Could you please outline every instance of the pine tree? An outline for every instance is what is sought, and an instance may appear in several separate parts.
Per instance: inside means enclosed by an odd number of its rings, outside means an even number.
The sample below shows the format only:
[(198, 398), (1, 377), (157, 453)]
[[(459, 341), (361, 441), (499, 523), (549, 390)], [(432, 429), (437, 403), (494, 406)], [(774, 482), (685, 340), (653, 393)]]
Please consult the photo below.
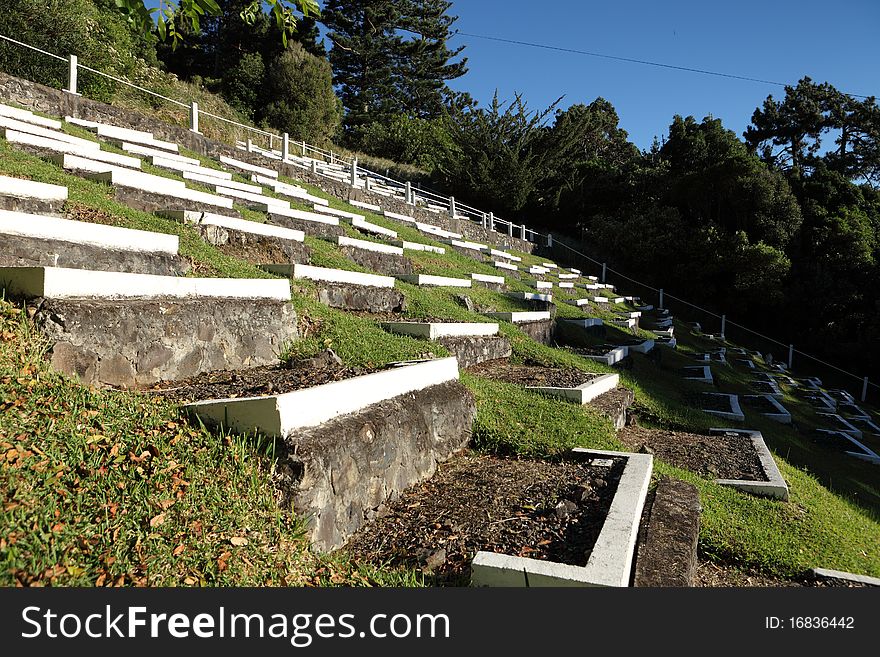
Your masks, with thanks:
[(322, 20), (327, 27), (332, 44), (330, 59), (337, 91), (345, 109), (344, 128), (348, 143), (357, 143), (360, 134), (368, 124), (388, 118), (399, 110), (395, 71), (403, 39), (396, 33), (400, 18), (399, 3), (393, 0), (328, 0), (322, 13)]
[[(452, 27), (459, 17), (446, 14), (453, 3), (447, 0), (407, 0), (403, 5), (404, 14), (400, 26), (413, 36), (404, 42), (398, 57), (397, 83), (401, 100), (401, 112), (411, 117), (431, 119), (441, 116), (445, 107), (462, 104), (462, 97), (447, 86), (447, 81), (461, 77), (467, 72), (466, 57), (457, 62), (452, 61), (465, 49), (463, 45), (451, 51), (447, 43), (453, 34)], [(465, 105), (469, 104), (469, 98), (464, 100)]]

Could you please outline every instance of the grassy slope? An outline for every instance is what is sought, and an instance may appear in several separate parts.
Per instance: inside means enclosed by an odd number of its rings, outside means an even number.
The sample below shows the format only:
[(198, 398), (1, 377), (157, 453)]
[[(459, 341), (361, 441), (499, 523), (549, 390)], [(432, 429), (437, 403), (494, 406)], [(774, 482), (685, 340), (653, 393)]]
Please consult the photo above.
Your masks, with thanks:
[[(0, 439), (6, 452), (2, 473), (7, 496), (0, 546), (7, 582), (11, 568), (23, 579), (43, 576), (51, 568), (56, 583), (93, 583), (107, 570), (105, 581), (126, 575), (125, 582), (174, 583), (317, 583), (418, 582), (414, 574), (358, 570), (342, 557), (319, 561), (305, 552), (297, 527), (275, 510), (264, 479), (272, 466), (271, 456), (240, 437), (212, 436), (178, 418), (175, 407), (147, 403), (134, 394), (92, 391), (47, 370), (39, 361), (40, 347), (20, 315), (4, 305), (4, 340), (0, 353), (5, 399), (25, 399), (27, 411), (0, 414)], [(848, 459), (833, 464), (834, 486), (852, 496), (861, 490), (862, 507), (829, 490), (829, 476), (822, 482), (776, 457), (792, 489), (792, 502), (785, 504), (748, 496), (658, 462), (655, 471), (692, 481), (700, 488), (704, 509), (700, 548), (706, 556), (779, 575), (791, 575), (817, 565), (880, 575), (880, 524), (869, 510), (878, 487), (861, 474), (845, 477), (859, 466)], [(473, 442), (480, 450), (550, 458), (573, 446), (621, 449), (609, 422), (589, 409), (537, 396), (515, 387), (464, 374), (461, 380), (475, 393), (479, 407)], [(124, 226), (181, 235), (181, 252), (194, 262), (198, 275), (265, 276), (261, 271), (205, 245), (190, 228), (127, 208), (113, 201), (108, 188), (70, 175), (37, 158), (14, 151), (0, 141), (0, 173), (25, 176), (70, 187), (72, 204), (101, 211), (101, 219)], [(350, 364), (368, 364), (445, 353), (441, 346), (387, 334), (374, 322), (318, 305), (309, 283), (296, 283), (293, 301), (309, 336), (296, 348), (305, 353), (330, 345)], [(719, 424), (712, 417), (687, 407), (683, 400), (700, 385), (682, 381), (677, 372), (689, 350), (704, 350), (707, 345), (678, 325), (683, 354), (664, 349), (660, 365), (636, 354), (632, 371), (621, 372), (623, 381), (637, 391), (637, 410), (643, 422), (695, 431)], [(453, 295), (466, 293), (477, 302), (501, 310), (527, 309), (525, 304), (484, 289), (424, 289), (402, 284), (412, 316), (438, 316), (459, 320), (486, 321), (457, 304)], [(502, 323), (502, 332), (513, 340), (514, 357), (602, 372), (610, 369), (567, 351), (536, 344), (512, 324)], [(407, 252), (418, 271), (468, 277), (471, 272), (498, 273), (491, 264), (478, 263), (449, 249), (445, 256)], [(746, 425), (761, 428), (777, 455), (828, 460), (785, 428), (749, 415)], [(105, 494), (127, 511), (118, 555), (109, 539), (115, 526), (105, 524), (95, 533)], [(314, 264), (359, 269), (329, 243), (309, 238)], [(148, 522), (162, 511), (159, 501), (175, 497), (170, 461), (183, 464), (185, 495), (168, 509), (163, 523), (151, 528)], [(34, 446), (46, 453), (53, 468), (61, 465), (66, 488), (55, 484), (33, 454), (22, 464), (7, 451), (35, 452)], [(413, 229), (368, 213), (370, 221), (396, 229), (404, 240), (438, 244)], [(158, 452), (140, 472), (129, 456), (103, 474), (99, 468), (130, 452), (137, 457), (152, 444)], [(725, 387), (743, 386), (748, 374), (713, 365)], [(228, 539), (242, 535), (243, 526), (256, 533), (246, 546), (233, 546)], [(585, 311), (560, 302), (559, 315), (583, 318)], [(528, 276), (521, 281), (511, 280), (510, 290), (530, 290)], [(190, 531), (195, 521), (212, 528), (204, 537)], [(51, 532), (56, 509), (62, 530)], [(116, 556), (115, 569), (105, 567), (107, 555)], [(576, 296), (555, 289), (557, 301)], [(228, 552), (225, 569), (221, 571), (217, 560)], [(94, 430), (107, 439), (89, 443)], [(114, 457), (107, 456), (115, 444), (122, 445)], [(160, 468), (152, 464), (165, 458), (170, 464)], [(115, 493), (113, 485), (125, 487), (126, 495)], [(229, 500), (244, 491), (240, 505)], [(354, 209), (334, 198), (333, 206)]]

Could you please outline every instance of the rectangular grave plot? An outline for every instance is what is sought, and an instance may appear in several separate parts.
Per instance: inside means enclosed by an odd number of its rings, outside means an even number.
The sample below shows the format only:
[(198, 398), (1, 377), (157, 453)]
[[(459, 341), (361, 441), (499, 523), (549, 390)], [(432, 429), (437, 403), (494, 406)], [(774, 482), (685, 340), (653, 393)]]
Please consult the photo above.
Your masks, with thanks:
[[(451, 459), (435, 476), (420, 486), (405, 491), (399, 500), (389, 504), (388, 513), (361, 529), (347, 545), (348, 551), (367, 560), (419, 568), (428, 574), (433, 583), (443, 585), (497, 585), (493, 581), (481, 581), (476, 566), (471, 572), (472, 555), (486, 553), (502, 558), (508, 554), (543, 566), (582, 570), (611, 553), (627, 566), (632, 562), (625, 535), (620, 556), (604, 546), (612, 531), (603, 536), (604, 527), (615, 524), (618, 499), (629, 458), (617, 453), (573, 453), (558, 462), (516, 459), (466, 453)], [(622, 564), (613, 571), (603, 563), (590, 569), (597, 574), (620, 575)], [(439, 522), (427, 524), (426, 518), (443, 518)], [(638, 506), (639, 486), (633, 507)]]

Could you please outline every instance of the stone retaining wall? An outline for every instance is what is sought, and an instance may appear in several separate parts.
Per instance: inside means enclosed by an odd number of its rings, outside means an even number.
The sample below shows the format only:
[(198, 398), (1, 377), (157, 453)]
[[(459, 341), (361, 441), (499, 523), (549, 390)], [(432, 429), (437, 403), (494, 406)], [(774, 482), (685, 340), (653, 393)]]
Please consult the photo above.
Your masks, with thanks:
[(189, 267), (180, 257), (167, 253), (150, 253), (113, 249), (65, 241), (9, 235), (0, 235), (0, 267), (17, 267), (44, 266), (172, 276), (185, 275)]
[(413, 274), (412, 262), (406, 257), (401, 255), (371, 251), (349, 246), (340, 246), (340, 252), (350, 260), (372, 272), (391, 276)]
[(340, 547), (361, 525), (379, 512), (386, 501), (395, 498), (408, 487), (433, 475), (438, 464), (464, 447), (470, 439), (472, 424), (477, 414), (473, 395), (459, 382), (448, 382), (373, 405), (359, 412), (334, 419), (320, 426), (297, 432), (285, 441), (285, 452), (279, 460), (276, 481), (282, 493), (281, 506), (285, 508), (293, 507), (299, 516), (307, 519), (313, 550), (327, 551)]
[(296, 315), (290, 303), (228, 299), (150, 301), (52, 300), (43, 299), (37, 306), (34, 320), (53, 343), (51, 362), (55, 369), (79, 377), (83, 383), (127, 387), (152, 383), (159, 380), (185, 378), (207, 371), (223, 369), (238, 369), (276, 363), (283, 342), (298, 338)]
[(346, 310), (380, 313), (391, 312), (402, 312), (406, 307), (406, 302), (403, 293), (394, 288), (389, 288), (317, 282), (318, 300), (322, 303), (331, 307)]
[(436, 340), (451, 352), (457, 358), (460, 369), (468, 368), (481, 362), (511, 357), (512, 349), (509, 339), (502, 336), (494, 337), (468, 336), (464, 337), (444, 337)]

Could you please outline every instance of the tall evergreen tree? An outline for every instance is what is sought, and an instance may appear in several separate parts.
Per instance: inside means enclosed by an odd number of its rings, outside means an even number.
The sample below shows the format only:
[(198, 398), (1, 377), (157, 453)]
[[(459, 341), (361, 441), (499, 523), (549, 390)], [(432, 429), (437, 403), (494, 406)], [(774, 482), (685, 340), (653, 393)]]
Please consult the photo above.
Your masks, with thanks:
[(403, 5), (403, 14), (400, 27), (409, 32), (412, 37), (404, 41), (398, 56), (397, 80), (402, 113), (412, 118), (437, 118), (443, 114), (444, 107), (457, 104), (459, 100), (458, 95), (447, 86), (448, 81), (461, 77), (467, 72), (466, 57), (456, 62), (452, 61), (464, 50), (464, 45), (451, 50), (447, 43), (453, 34), (452, 27), (459, 17), (447, 15), (452, 3), (447, 0), (407, 0)]
[(381, 121), (394, 114), (398, 109), (395, 85), (395, 69), (404, 39), (397, 33), (400, 17), (400, 3), (393, 0), (328, 0), (322, 13), (322, 20), (328, 28), (332, 45), (330, 60), (338, 93), (345, 109), (344, 128), (348, 141), (355, 144), (364, 128), (373, 121)]

